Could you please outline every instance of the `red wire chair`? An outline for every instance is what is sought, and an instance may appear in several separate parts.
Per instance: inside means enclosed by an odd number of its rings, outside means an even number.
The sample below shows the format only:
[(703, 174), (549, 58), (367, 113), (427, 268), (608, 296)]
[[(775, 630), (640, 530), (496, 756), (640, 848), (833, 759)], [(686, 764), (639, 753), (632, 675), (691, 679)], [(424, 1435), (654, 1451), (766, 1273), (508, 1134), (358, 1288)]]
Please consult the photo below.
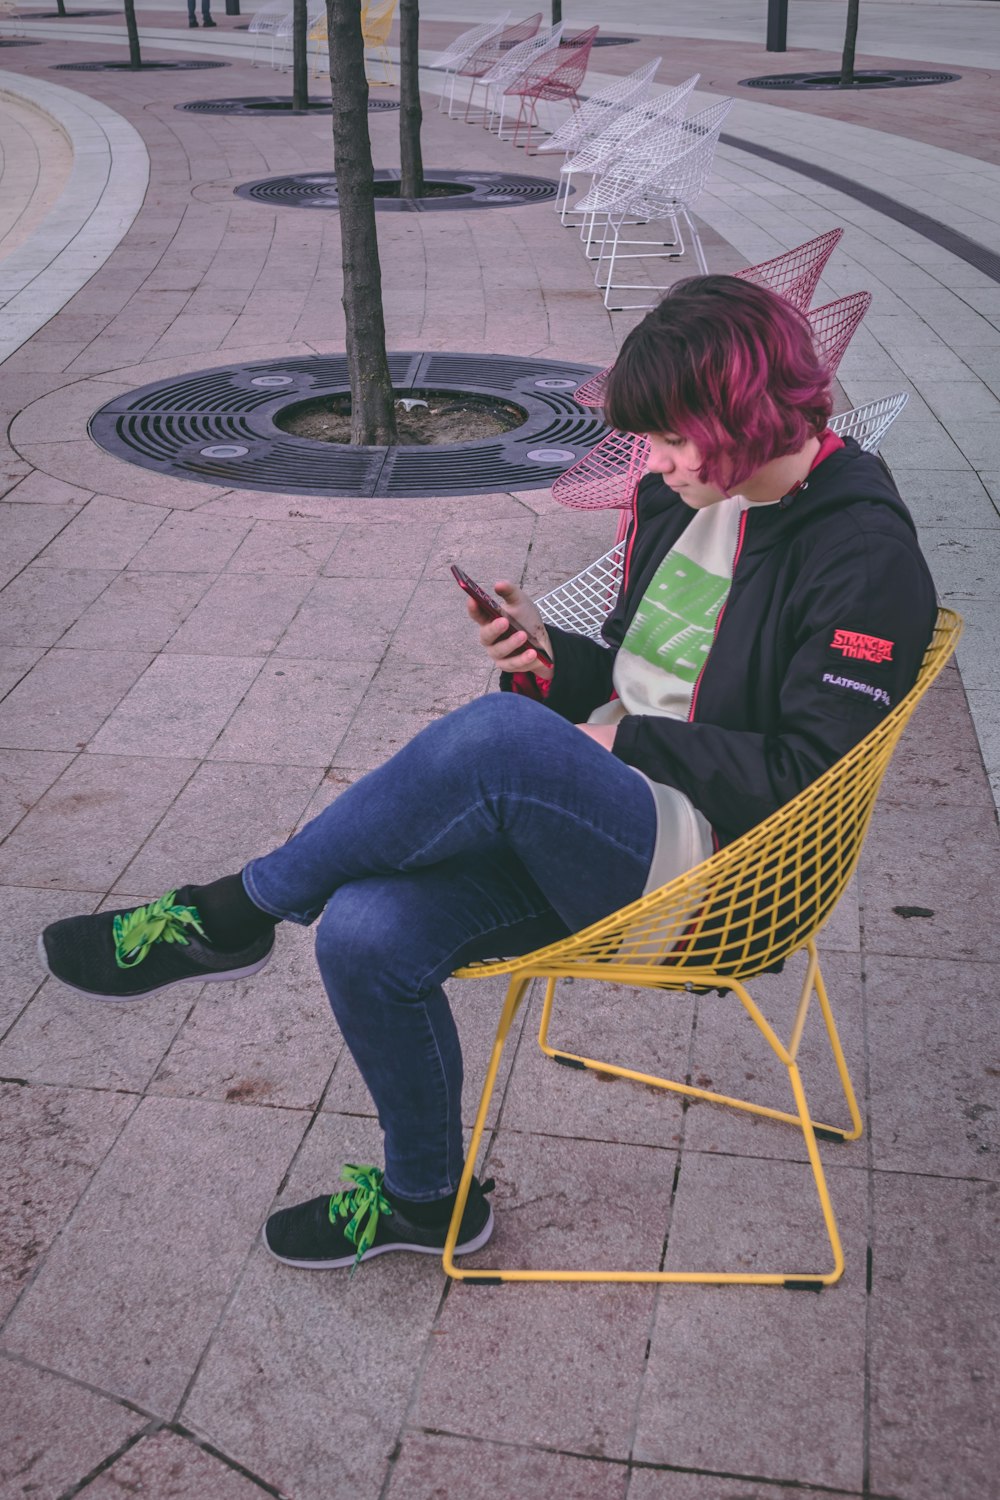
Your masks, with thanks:
[(541, 101), (569, 101), (575, 110), (579, 108), (578, 90), (585, 77), (593, 44), (600, 27), (595, 25), (569, 39), (563, 38), (560, 49), (568, 53), (553, 65), (549, 55), (529, 68), (505, 90), (507, 96), (520, 96), (520, 106), (511, 141), (516, 147), (522, 125), (527, 125), (526, 154), (531, 154), (531, 133), (533, 125), (538, 125), (537, 105)]
[(766, 287), (782, 296), (801, 311), (806, 311), (827, 262), (843, 236), (844, 228), (837, 228), (768, 261), (734, 272), (734, 276)]
[[(586, 509), (620, 509), (621, 515), (616, 540), (620, 541), (626, 532), (634, 493), (647, 461), (649, 444), (645, 436), (612, 430), (587, 455), (557, 477), (552, 486), (552, 497), (568, 507)], [(872, 294), (862, 290), (806, 313), (811, 326), (815, 349), (832, 380), (853, 336), (871, 306)], [(575, 399), (581, 401), (581, 393), (607, 379), (608, 371), (604, 370), (576, 390)], [(581, 404), (600, 405), (601, 401), (590, 399)]]
[(466, 104), (465, 117), (468, 121), (468, 113), (476, 80), (492, 68), (515, 46), (534, 37), (541, 26), (543, 12), (537, 12), (520, 22), (514, 23), (488, 38), (465, 59), (457, 71), (459, 76), (471, 78), (469, 98)]

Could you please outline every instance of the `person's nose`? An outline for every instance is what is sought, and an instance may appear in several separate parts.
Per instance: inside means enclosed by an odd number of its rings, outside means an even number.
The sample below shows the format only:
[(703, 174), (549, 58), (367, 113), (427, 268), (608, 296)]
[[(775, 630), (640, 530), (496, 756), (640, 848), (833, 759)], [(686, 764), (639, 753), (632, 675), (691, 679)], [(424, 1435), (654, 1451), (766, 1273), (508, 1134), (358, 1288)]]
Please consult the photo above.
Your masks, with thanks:
[(651, 439), (647, 470), (664, 475), (671, 474), (675, 467), (673, 455), (669, 447), (655, 439)]

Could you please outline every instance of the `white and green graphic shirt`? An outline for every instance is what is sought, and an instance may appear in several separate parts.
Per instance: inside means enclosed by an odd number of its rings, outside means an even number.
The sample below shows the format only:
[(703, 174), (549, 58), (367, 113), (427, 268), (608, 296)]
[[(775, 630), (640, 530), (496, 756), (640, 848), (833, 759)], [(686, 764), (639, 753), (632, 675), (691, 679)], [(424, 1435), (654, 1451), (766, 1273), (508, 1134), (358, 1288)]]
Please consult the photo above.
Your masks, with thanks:
[(730, 590), (738, 541), (741, 514), (748, 503), (736, 495), (698, 511), (675, 546), (662, 560), (637, 610), (617, 654), (613, 680), (624, 713), (658, 715), (685, 720), (689, 717), (694, 689), (713, 641), (717, 620)]

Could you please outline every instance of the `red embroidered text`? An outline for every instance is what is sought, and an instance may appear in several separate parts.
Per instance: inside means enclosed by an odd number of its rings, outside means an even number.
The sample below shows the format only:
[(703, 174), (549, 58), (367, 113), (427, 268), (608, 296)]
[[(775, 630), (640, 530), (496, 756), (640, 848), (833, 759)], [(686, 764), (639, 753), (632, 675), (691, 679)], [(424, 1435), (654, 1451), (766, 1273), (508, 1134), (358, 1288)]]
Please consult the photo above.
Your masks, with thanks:
[(888, 662), (892, 660), (893, 641), (883, 639), (842, 629), (835, 629), (830, 649), (838, 650), (847, 658), (877, 663)]

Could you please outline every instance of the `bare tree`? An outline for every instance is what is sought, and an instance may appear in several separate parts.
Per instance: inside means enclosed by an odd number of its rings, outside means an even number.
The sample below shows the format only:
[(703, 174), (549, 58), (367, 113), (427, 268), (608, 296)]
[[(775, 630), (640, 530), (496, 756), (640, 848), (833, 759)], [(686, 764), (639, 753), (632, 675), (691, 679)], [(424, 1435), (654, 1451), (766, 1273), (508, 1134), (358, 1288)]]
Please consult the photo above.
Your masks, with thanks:
[(418, 50), (419, 46), (419, 0), (400, 0), (400, 150), (401, 172), (399, 192), (401, 198), (416, 198), (424, 194), (424, 178), (420, 136), (422, 121), (422, 111), (420, 98)]
[(65, 7), (64, 0), (57, 0), (57, 14), (61, 17), (65, 17), (67, 14)]
[(395, 444), (397, 437), (393, 391), (386, 351), (380, 267), (375, 222), (372, 155), (368, 124), (368, 94), (361, 23), (361, 0), (326, 0), (333, 116), (334, 163), (340, 209), (343, 277), (342, 299), (346, 321), (346, 351), (351, 393), (351, 444), (378, 446)]
[(842, 89), (853, 87), (855, 77), (854, 70), (856, 41), (858, 26), (860, 0), (848, 0), (846, 28), (839, 85)]
[(129, 47), (130, 60), (129, 65), (133, 70), (141, 69), (142, 63), (135, 11), (134, 0), (124, 0), (124, 8)]
[(562, 20), (562, 0), (552, 0), (551, 8), (552, 26), (559, 24)]
[(293, 110), (307, 110), (309, 101), (308, 92), (307, 42), (308, 22), (308, 0), (293, 0), (292, 17), (292, 37), (293, 47), (292, 80), (293, 91), (292, 106)]

